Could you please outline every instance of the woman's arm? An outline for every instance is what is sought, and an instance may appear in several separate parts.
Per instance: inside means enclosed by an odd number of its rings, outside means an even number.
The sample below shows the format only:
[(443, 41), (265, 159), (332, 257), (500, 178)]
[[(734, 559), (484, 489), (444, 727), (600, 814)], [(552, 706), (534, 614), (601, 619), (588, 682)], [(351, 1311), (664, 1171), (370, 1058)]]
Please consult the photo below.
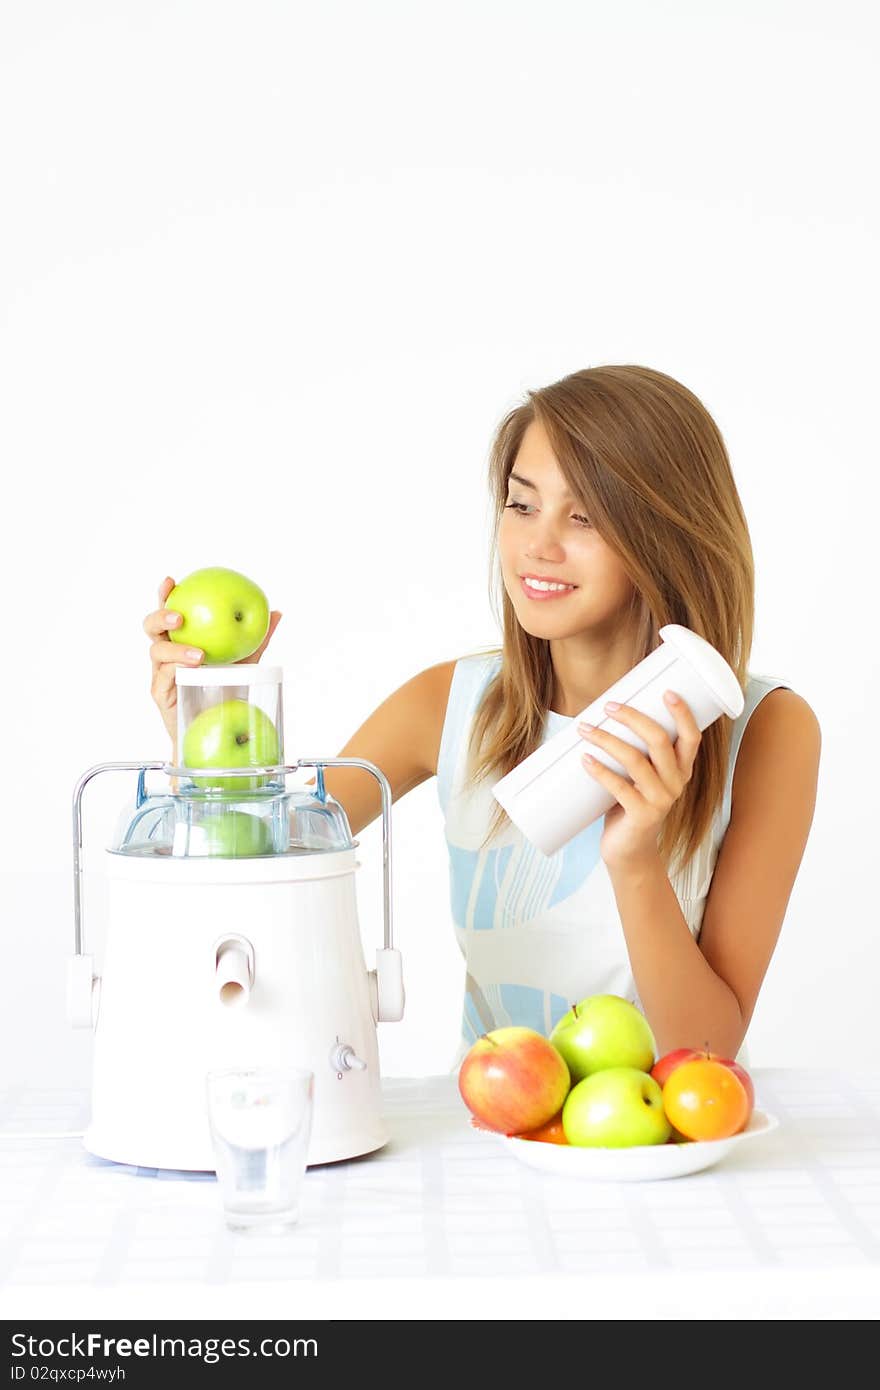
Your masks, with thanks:
[(746, 725), (735, 766), (730, 820), (715, 867), (698, 943), (692, 937), (660, 857), (610, 871), (639, 998), (654, 1032), (660, 1054), (680, 1046), (709, 1047), (715, 1052), (732, 1058), (742, 1045), (779, 934), (814, 815), (821, 741), (819, 724), (809, 704), (793, 691), (779, 688), (763, 698)]
[[(387, 697), (355, 732), (337, 756), (360, 758), (374, 763), (389, 781), (393, 803), (436, 773), (439, 748), (455, 660), (424, 669)], [(343, 806), (354, 838), (381, 813), (381, 792), (375, 777), (363, 768), (327, 768), (324, 773), (324, 784), (331, 797)]]

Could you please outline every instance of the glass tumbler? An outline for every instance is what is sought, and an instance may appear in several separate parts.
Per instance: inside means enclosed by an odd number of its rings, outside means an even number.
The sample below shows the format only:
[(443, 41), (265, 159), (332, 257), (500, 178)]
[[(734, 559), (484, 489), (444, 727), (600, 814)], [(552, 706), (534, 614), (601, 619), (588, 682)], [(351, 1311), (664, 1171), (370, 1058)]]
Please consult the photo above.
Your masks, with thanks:
[(210, 1070), (206, 1078), (208, 1117), (226, 1226), (237, 1231), (259, 1231), (284, 1230), (297, 1222), (312, 1122), (315, 1075), (309, 1069), (260, 1067)]

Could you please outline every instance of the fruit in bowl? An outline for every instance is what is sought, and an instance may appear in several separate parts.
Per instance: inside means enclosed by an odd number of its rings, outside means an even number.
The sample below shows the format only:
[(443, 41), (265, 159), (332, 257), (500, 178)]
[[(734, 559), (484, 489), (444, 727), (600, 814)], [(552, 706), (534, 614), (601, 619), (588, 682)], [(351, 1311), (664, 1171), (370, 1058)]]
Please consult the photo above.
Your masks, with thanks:
[(521, 1133), (515, 1137), (526, 1140), (563, 1144), (569, 1144), (562, 1123), (562, 1114), (561, 1110), (544, 1124), (533, 1130)]
[(648, 1073), (656, 1058), (656, 1041), (647, 1019), (638, 1007), (621, 996), (606, 993), (589, 996), (576, 1003), (557, 1021), (550, 1034), (550, 1040), (566, 1061), (574, 1084), (591, 1074), (613, 1067), (629, 1067)]
[(566, 1062), (547, 1037), (536, 1030), (521, 1026), (507, 1026), (488, 1031), (475, 1041), (461, 1062), (458, 1073), (458, 1091), (471, 1113), (482, 1126), (511, 1136), (536, 1130), (560, 1111), (572, 1082)]
[(663, 1086), (675, 1070), (685, 1062), (693, 1061), (700, 1058), (719, 1062), (730, 1069), (740, 1080), (746, 1091), (749, 1103), (749, 1117), (754, 1109), (755, 1099), (754, 1083), (747, 1070), (733, 1059), (724, 1057), (711, 1051), (707, 1045), (705, 1049), (679, 1048), (668, 1052), (658, 1059), (651, 1069), (651, 1075)]
[(270, 612), (267, 596), (255, 582), (239, 572), (225, 567), (213, 566), (195, 570), (172, 589), (165, 600), (165, 608), (183, 615), (181, 626), (166, 633), (171, 641), (203, 649), (205, 664), (237, 663), (253, 655), (262, 644), (269, 630)]
[(671, 1123), (665, 1111), (661, 1086), (647, 1071), (629, 1066), (617, 1066), (595, 1071), (572, 1086), (562, 1108), (562, 1124), (568, 1142), (575, 1146), (615, 1148), (665, 1144), (672, 1133)]
[(752, 1106), (747, 1088), (729, 1065), (712, 1058), (701, 1055), (682, 1062), (670, 1073), (662, 1087), (662, 1105), (670, 1125), (688, 1140), (700, 1141), (725, 1139), (744, 1130), (752, 1111)]

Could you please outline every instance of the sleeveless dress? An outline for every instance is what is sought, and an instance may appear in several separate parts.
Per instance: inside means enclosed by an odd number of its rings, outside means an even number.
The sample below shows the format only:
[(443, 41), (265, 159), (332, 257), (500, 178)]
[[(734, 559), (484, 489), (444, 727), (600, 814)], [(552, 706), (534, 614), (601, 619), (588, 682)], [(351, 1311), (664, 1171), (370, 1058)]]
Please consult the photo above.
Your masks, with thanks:
[[(464, 777), (471, 724), (487, 686), (500, 667), (502, 654), (495, 652), (470, 654), (455, 662), (438, 758), (437, 786), (449, 856), (451, 910), (456, 938), (466, 966), (460, 1041), (450, 1071), (457, 1071), (466, 1052), (481, 1033), (501, 1026), (523, 1025), (547, 1035), (572, 1002), (597, 993), (615, 993), (640, 1006), (611, 880), (598, 850), (605, 818), (599, 818), (549, 858), (530, 844), (518, 828), (508, 823), (487, 849), (481, 849), (495, 806), (489, 778), (474, 787)], [(724, 795), (708, 833), (684, 871), (670, 871), (670, 881), (693, 936), (698, 938), (717, 856), (730, 819), (733, 773), (744, 728), (758, 703), (774, 688), (790, 688), (783, 679), (749, 673), (741, 715), (734, 721)], [(542, 743), (572, 722), (572, 717), (548, 710)], [(743, 1048), (737, 1056), (745, 1065)]]

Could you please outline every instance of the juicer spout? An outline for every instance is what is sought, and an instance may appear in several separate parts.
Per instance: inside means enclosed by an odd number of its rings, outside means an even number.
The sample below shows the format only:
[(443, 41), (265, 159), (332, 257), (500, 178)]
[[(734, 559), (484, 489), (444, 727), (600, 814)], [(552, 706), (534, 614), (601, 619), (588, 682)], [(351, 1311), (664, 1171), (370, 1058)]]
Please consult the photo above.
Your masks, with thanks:
[(254, 953), (252, 944), (245, 938), (237, 936), (224, 937), (216, 946), (215, 979), (220, 1003), (226, 1006), (240, 1007), (248, 1002), (254, 981)]

